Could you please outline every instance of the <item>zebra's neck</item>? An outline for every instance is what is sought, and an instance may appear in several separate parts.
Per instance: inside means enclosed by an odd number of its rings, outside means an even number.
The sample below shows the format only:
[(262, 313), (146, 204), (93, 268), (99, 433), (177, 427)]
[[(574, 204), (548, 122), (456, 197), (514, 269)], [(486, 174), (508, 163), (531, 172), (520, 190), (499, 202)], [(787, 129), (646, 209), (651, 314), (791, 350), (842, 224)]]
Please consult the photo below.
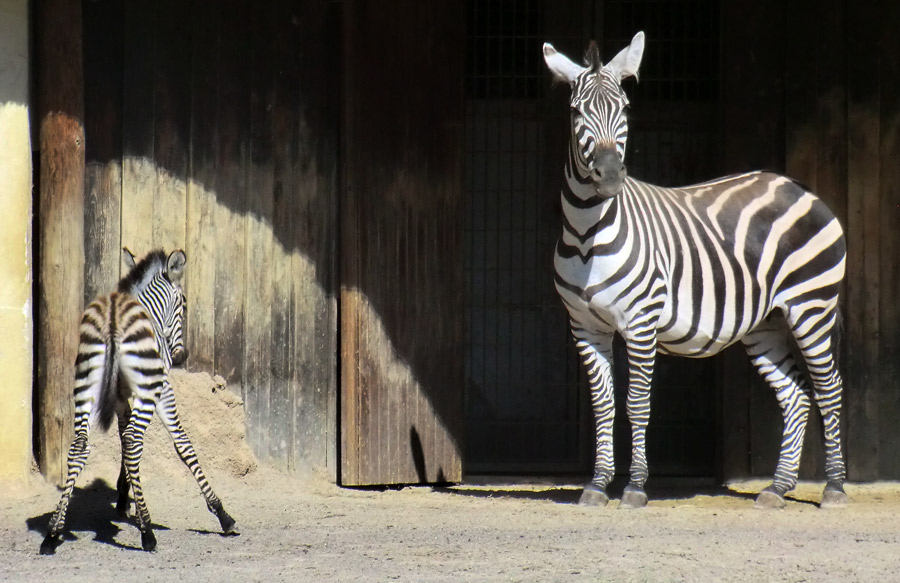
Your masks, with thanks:
[(599, 226), (612, 223), (619, 203), (618, 197), (624, 195), (628, 188), (630, 179), (626, 177), (623, 187), (623, 193), (615, 197), (605, 198), (599, 196), (589, 177), (581, 175), (577, 166), (570, 157), (565, 169), (566, 182), (561, 193), (561, 202), (564, 216), (568, 228), (581, 237), (589, 235), (597, 230)]

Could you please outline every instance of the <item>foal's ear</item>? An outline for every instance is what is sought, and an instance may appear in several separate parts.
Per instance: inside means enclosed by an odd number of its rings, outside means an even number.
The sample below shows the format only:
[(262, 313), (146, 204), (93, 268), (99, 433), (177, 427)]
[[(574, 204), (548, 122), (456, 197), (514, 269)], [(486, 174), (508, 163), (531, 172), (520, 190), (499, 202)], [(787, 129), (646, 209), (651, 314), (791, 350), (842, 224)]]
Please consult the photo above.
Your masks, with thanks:
[(585, 71), (586, 69), (572, 61), (564, 55), (560, 53), (549, 43), (544, 43), (543, 50), (544, 60), (556, 79), (567, 82), (572, 85), (577, 77)]
[(643, 31), (639, 31), (633, 38), (630, 45), (621, 50), (606, 66), (606, 67), (620, 82), (630, 76), (638, 78), (638, 69), (641, 62), (644, 49), (645, 39)]
[(123, 260), (126, 265), (129, 269), (133, 269), (137, 263), (134, 255), (130, 251), (127, 247), (123, 247), (122, 252), (123, 250)]
[(167, 261), (167, 268), (166, 272), (170, 281), (177, 282), (181, 279), (186, 262), (186, 256), (183, 250), (176, 250), (169, 254)]

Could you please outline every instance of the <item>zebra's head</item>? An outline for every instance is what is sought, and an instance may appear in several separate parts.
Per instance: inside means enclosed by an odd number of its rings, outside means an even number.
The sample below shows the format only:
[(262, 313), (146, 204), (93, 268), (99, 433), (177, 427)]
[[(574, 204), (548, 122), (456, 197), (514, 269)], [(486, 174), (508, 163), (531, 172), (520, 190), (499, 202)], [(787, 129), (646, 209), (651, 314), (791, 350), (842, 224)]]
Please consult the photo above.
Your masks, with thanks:
[(179, 250), (174, 251), (167, 256), (162, 250), (154, 250), (139, 262), (127, 248), (123, 248), (123, 258), (130, 271), (119, 283), (118, 290), (133, 296), (142, 304), (150, 315), (155, 329), (159, 332), (164, 341), (159, 343), (162, 356), (169, 366), (182, 364), (187, 358), (188, 352), (184, 344), (183, 330), (186, 307), (186, 301), (181, 285), (186, 259), (185, 251)]
[(638, 32), (627, 47), (623, 48), (608, 64), (601, 63), (597, 44), (592, 42), (586, 57), (586, 66), (578, 65), (546, 43), (543, 46), (544, 59), (548, 67), (557, 79), (567, 82), (571, 88), (570, 110), (571, 116), (570, 160), (574, 177), (583, 183), (593, 183), (593, 195), (609, 198), (620, 193), (627, 173), (624, 162), (628, 128), (625, 109), (629, 102), (621, 85), (622, 80), (630, 76), (636, 78), (644, 47), (644, 33)]

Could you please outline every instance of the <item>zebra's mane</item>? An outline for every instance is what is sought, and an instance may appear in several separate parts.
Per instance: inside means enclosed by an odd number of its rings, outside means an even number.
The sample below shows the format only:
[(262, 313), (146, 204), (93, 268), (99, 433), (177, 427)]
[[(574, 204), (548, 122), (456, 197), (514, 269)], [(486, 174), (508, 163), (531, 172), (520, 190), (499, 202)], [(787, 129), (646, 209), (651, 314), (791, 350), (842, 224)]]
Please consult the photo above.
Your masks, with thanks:
[(129, 272), (118, 284), (118, 291), (121, 293), (127, 293), (135, 297), (139, 295), (156, 275), (164, 272), (166, 268), (167, 258), (165, 252), (160, 248), (149, 253), (138, 263)]
[(599, 48), (596, 42), (592, 40), (585, 54), (584, 59), (585, 66), (595, 73), (599, 71), (603, 66), (600, 56)]

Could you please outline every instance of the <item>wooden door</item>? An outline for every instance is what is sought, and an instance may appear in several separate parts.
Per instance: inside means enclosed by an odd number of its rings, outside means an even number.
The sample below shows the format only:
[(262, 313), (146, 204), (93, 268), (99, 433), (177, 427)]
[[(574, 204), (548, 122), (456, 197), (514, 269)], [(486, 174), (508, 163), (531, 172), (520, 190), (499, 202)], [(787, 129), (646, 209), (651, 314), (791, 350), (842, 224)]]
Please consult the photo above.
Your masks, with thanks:
[(414, 0), (360, 0), (346, 3), (344, 34), (344, 140), (343, 144), (344, 194), (341, 210), (341, 484), (346, 485), (444, 482), (461, 480), (462, 356), (462, 263), (460, 225), (463, 99), (462, 90), (462, 2), (424, 3)]

